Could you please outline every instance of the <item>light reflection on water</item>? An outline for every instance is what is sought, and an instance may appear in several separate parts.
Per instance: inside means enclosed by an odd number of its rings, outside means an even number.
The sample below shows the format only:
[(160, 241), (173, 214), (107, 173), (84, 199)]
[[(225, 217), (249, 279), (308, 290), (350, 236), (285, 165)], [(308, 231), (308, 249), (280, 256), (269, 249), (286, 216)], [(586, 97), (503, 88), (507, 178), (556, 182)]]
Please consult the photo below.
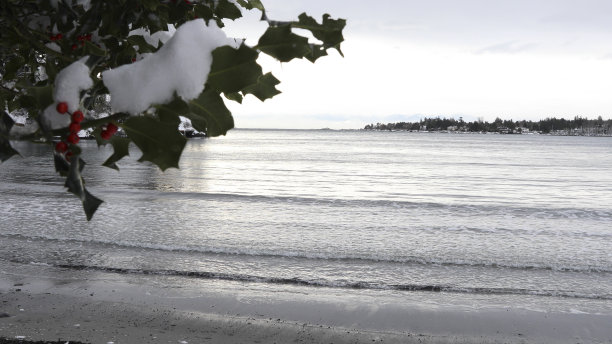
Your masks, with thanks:
[[(91, 222), (86, 222), (77, 200), (62, 189), (63, 181), (54, 175), (52, 166), (38, 158), (51, 154), (48, 146), (17, 146), (25, 158), (13, 158), (0, 167), (0, 188), (3, 206), (0, 210), (2, 243), (24, 248), (18, 254), (15, 249), (4, 249), (0, 259), (88, 264), (113, 267), (210, 272), (280, 278), (298, 278), (310, 281), (363, 282), (384, 285), (440, 285), (461, 288), (492, 288), (612, 296), (612, 248), (611, 152), (612, 144), (608, 138), (421, 134), (366, 132), (234, 130), (222, 138), (189, 140), (178, 170), (172, 168), (163, 173), (155, 166), (135, 162), (141, 155), (134, 147), (130, 157), (120, 162), (121, 172), (97, 166), (111, 154), (110, 147), (97, 148), (94, 142), (82, 142), (88, 165), (83, 173), (90, 191), (106, 201)], [(27, 249), (39, 244), (40, 250)]]

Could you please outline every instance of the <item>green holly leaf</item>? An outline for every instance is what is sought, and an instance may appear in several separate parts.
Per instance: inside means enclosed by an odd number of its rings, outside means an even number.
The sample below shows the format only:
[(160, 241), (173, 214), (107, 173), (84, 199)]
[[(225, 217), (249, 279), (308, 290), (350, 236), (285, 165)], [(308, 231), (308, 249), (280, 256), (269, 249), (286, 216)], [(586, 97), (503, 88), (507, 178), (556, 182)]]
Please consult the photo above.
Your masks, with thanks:
[(40, 87), (30, 87), (26, 89), (27, 94), (31, 99), (32, 104), (31, 105), (40, 110), (44, 109), (54, 102), (52, 92), (53, 94), (53, 87), (50, 85)]
[(106, 56), (106, 50), (105, 50), (98, 46), (88, 41), (85, 41), (85, 53), (89, 55), (100, 56)]
[(254, 8), (258, 9), (263, 12), (264, 11), (265, 11), (264, 7), (260, 0), (237, 0), (237, 3), (247, 10), (250, 10)]
[(218, 92), (207, 88), (199, 97), (188, 102), (184, 102), (181, 98), (177, 97), (170, 103), (156, 106), (159, 118), (176, 118), (178, 121), (178, 116), (182, 116), (191, 120), (193, 126), (197, 131), (204, 132), (211, 137), (225, 135), (227, 131), (234, 127), (234, 122), (230, 112), (227, 108)]
[(242, 104), (243, 96), (242, 94), (238, 92), (233, 92), (235, 93), (224, 93), (224, 95), (227, 99), (235, 101)]
[(140, 0), (139, 3), (146, 9), (151, 11), (155, 11), (160, 4), (160, 1), (158, 0)]
[(103, 163), (103, 167), (104, 166), (114, 169), (118, 171), (119, 167), (115, 164), (122, 158), (129, 155), (129, 146), (131, 139), (114, 136), (110, 139), (110, 143), (113, 147), (114, 151), (112, 155)]
[(212, 52), (213, 60), (207, 82), (207, 84), (220, 92), (231, 93), (237, 92), (250, 85), (257, 83), (258, 78), (262, 75), (262, 68), (256, 61), (259, 55), (257, 51), (243, 44), (237, 50), (229, 46), (223, 46), (216, 49)]
[(7, 113), (3, 111), (0, 120), (0, 162), (4, 162), (14, 155), (20, 155), (11, 145), (9, 139), (9, 133), (14, 124), (13, 120)]
[(135, 46), (138, 46), (138, 52), (141, 53), (152, 53), (156, 51), (157, 49), (153, 46), (146, 42), (146, 41), (142, 35), (132, 35), (134, 36), (129, 36), (127, 39), (128, 43)]
[(311, 52), (305, 56), (308, 60), (314, 63), (320, 57), (328, 55), (326, 49), (321, 45), (320, 45), (315, 44), (311, 45)]
[(92, 195), (87, 191), (84, 185), (84, 181), (81, 175), (81, 172), (84, 166), (84, 162), (75, 154), (71, 159), (68, 173), (65, 184), (68, 189), (68, 191), (76, 195), (82, 202), (85, 213), (88, 221), (90, 221), (99, 206), (103, 201)]
[(194, 14), (200, 18), (204, 19), (207, 22), (214, 17), (214, 13), (209, 6), (198, 3), (197, 2), (194, 6), (193, 11), (194, 9)]
[(291, 27), (289, 24), (276, 27), (269, 27), (266, 31), (260, 38), (258, 44), (255, 48), (277, 59), (282, 62), (287, 62), (295, 58), (302, 58), (311, 52), (310, 45), (307, 38), (298, 35), (291, 32)]
[(231, 2), (227, 0), (219, 0), (215, 8), (215, 12), (219, 18), (226, 18), (234, 20), (243, 16), (240, 10), (236, 5)]
[[(309, 16), (305, 13), (302, 13), (298, 18), (299, 22), (291, 24), (294, 27), (309, 30), (314, 36), (316, 38), (323, 42), (323, 46), (324, 50), (328, 48), (336, 48), (341, 55), (340, 45), (344, 40), (342, 33), (347, 21), (343, 19), (336, 19), (338, 20), (331, 19), (329, 14), (323, 14), (322, 24), (318, 24), (315, 19)], [(322, 54), (317, 56), (323, 56)]]
[(25, 59), (20, 55), (16, 55), (11, 58), (6, 64), (4, 68), (5, 68), (5, 70), (3, 74), (3, 79), (6, 80), (11, 80), (17, 77), (17, 72), (25, 63)]
[(70, 169), (70, 165), (62, 155), (56, 152), (54, 154), (54, 164), (56, 172), (60, 174), (62, 176), (67, 176)]
[(166, 119), (163, 121), (157, 118), (148, 115), (144, 116), (131, 117), (122, 125), (128, 136), (143, 153), (139, 161), (149, 161), (157, 165), (163, 171), (170, 167), (179, 168), (178, 161), (186, 143), (186, 138), (179, 133), (178, 128), (180, 121), (176, 115), (174, 121), (170, 121)]
[(234, 121), (230, 111), (228, 110), (219, 94), (213, 90), (207, 89), (197, 98), (188, 103), (191, 112), (183, 116), (190, 119), (194, 128), (199, 131), (206, 132), (207, 136), (212, 137), (226, 134), (226, 132), (234, 127)]
[(251, 94), (253, 95), (262, 101), (273, 97), (276, 95), (282, 93), (275, 86), (281, 82), (271, 74), (273, 73), (267, 73), (267, 74), (260, 76), (256, 84), (247, 87), (242, 91), (246, 94)]
[(169, 118), (165, 121), (171, 121), (173, 117), (184, 116), (186, 117), (191, 110), (187, 103), (175, 94), (175, 96), (172, 102), (166, 104), (156, 105), (158, 117), (159, 116), (163, 118)]

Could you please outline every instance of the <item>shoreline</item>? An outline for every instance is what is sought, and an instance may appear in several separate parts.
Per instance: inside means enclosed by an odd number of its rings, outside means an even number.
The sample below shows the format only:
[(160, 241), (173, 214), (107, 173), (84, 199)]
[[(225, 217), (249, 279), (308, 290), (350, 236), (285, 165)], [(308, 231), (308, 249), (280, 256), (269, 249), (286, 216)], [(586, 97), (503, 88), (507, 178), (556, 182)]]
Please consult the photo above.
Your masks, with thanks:
[(384, 293), (338, 290), (331, 288), (293, 287), (276, 287), (260, 283), (230, 282), (170, 276), (138, 276), (86, 270), (77, 271), (41, 265), (28, 265), (0, 262), (0, 312), (9, 316), (0, 318), (0, 336), (10, 339), (19, 337), (32, 341), (61, 339), (89, 343), (274, 343), (302, 342), (307, 343), (554, 343), (612, 343), (611, 314), (593, 314), (546, 312), (518, 308), (480, 307), (445, 304), (426, 300), (447, 297), (444, 293), (407, 293), (390, 296)]

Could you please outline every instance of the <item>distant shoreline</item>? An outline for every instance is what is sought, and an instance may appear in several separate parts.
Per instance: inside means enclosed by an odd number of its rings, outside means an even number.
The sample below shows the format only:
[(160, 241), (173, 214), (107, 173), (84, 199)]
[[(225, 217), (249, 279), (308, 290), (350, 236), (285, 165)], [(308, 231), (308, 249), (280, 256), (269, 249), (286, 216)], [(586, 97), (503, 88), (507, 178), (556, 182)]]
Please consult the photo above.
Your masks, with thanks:
[(601, 116), (593, 120), (576, 116), (574, 119), (568, 120), (562, 118), (558, 119), (553, 117), (537, 121), (525, 120), (515, 121), (496, 118), (494, 122), (486, 122), (481, 119), (477, 121), (465, 122), (461, 117), (457, 120), (453, 118), (424, 118), (416, 122), (407, 122), (383, 123), (369, 124), (364, 127), (365, 130), (434, 132), (490, 133), (507, 134), (543, 134), (559, 136), (612, 136), (612, 119), (604, 120)]
[(428, 130), (391, 130), (369, 129), (358, 129), (363, 131), (384, 132), (408, 132), (413, 133), (436, 134), (463, 134), (486, 135), (509, 135), (513, 136), (515, 135), (550, 136), (572, 136), (595, 137), (612, 137), (612, 133), (600, 134), (593, 134), (569, 133), (565, 131), (553, 132), (547, 133), (533, 132), (523, 133), (517, 132), (513, 133), (497, 132), (484, 132), (460, 131), (438, 130), (426, 131)]

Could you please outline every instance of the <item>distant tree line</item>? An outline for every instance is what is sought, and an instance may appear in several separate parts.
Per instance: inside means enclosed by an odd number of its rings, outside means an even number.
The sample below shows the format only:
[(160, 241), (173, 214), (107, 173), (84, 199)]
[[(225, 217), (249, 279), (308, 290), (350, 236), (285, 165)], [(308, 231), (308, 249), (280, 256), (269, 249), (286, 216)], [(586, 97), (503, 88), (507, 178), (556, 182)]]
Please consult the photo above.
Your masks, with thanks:
[(534, 133), (568, 135), (581, 135), (600, 136), (612, 134), (612, 120), (603, 120), (601, 116), (596, 119), (589, 119), (577, 116), (573, 119), (569, 119), (552, 117), (537, 121), (526, 120), (514, 121), (512, 119), (504, 120), (498, 117), (492, 122), (488, 122), (481, 119), (467, 123), (461, 116), (459, 119), (442, 117), (428, 118), (424, 118), (417, 122), (404, 122), (368, 124), (363, 129), (368, 130), (419, 131), (447, 131), (470, 132), (495, 132), (511, 134)]

